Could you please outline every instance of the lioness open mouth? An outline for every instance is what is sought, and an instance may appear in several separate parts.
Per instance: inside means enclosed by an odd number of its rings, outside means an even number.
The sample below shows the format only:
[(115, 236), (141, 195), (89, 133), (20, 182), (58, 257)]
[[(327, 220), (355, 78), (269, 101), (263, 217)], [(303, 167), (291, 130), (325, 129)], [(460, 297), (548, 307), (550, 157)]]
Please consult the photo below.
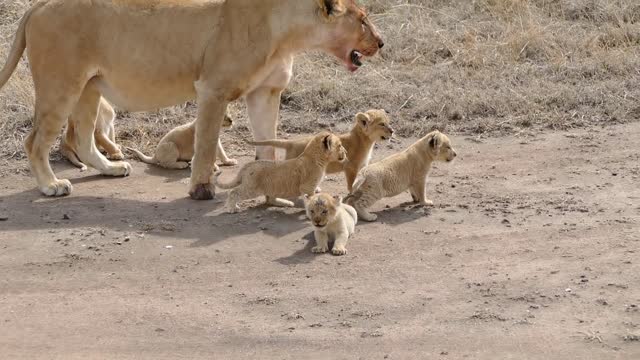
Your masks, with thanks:
[(363, 55), (363, 54), (356, 50), (352, 50), (352, 51), (350, 54), (350, 59), (353, 64), (357, 67), (359, 67), (363, 65), (362, 61)]

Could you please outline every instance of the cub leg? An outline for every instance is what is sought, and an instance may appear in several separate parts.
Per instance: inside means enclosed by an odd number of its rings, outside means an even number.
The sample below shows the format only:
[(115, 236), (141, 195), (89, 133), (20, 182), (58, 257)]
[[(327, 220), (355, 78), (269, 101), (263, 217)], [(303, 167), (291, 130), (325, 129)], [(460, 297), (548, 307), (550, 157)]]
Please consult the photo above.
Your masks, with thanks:
[(349, 237), (349, 233), (344, 229), (342, 230), (336, 234), (336, 238), (332, 249), (332, 253), (335, 255), (345, 255), (347, 252), (346, 245), (348, 241)]
[(328, 240), (329, 242), (328, 234), (324, 232), (317, 229), (315, 229), (314, 232), (314, 237), (316, 242), (316, 246), (312, 248), (312, 252), (315, 253), (324, 253), (328, 251)]
[(171, 142), (166, 142), (158, 145), (154, 157), (158, 165), (164, 168), (171, 169), (184, 169), (189, 167), (189, 163), (185, 161), (179, 161), (180, 153), (178, 148), (175, 143)]

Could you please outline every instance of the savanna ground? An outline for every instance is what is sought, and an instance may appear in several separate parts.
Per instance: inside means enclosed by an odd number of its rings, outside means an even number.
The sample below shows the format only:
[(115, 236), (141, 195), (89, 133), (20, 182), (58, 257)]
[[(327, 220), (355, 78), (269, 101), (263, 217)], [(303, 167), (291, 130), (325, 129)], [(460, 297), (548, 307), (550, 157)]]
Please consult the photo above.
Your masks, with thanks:
[[(426, 188), (437, 205), (433, 208), (400, 208), (408, 194), (376, 204), (380, 222), (359, 225), (344, 257), (311, 255), (312, 235), (300, 209), (264, 209), (254, 202), (240, 215), (221, 214), (222, 192), (214, 203), (186, 200), (188, 171), (169, 172), (135, 163), (132, 177), (111, 180), (75, 170), (53, 153), (55, 171), (75, 183), (72, 197), (46, 200), (36, 192), (21, 145), (31, 126), (33, 99), (30, 75), (25, 61), (0, 93), (0, 273), (0, 353), (9, 358), (248, 358), (485, 358), (632, 359), (640, 357), (640, 279), (638, 261), (640, 246), (640, 144), (640, 3), (634, 0), (482, 0), (472, 1), (366, 1), (386, 40), (384, 51), (355, 74), (348, 74), (329, 57), (314, 53), (301, 56), (295, 67), (295, 80), (283, 96), (280, 136), (326, 129), (347, 130), (355, 112), (374, 107), (389, 110), (400, 138), (376, 149), (373, 161), (403, 148), (416, 137), (436, 128), (451, 134), (460, 157), (453, 164), (438, 164)], [(116, 122), (119, 143), (149, 150), (166, 131), (194, 117), (194, 103), (152, 113), (119, 113)], [(30, 2), (0, 0), (0, 54), (3, 62), (18, 21)], [(237, 127), (222, 136), (230, 154), (246, 162), (253, 152), (239, 140), (250, 136), (242, 103), (231, 108)], [(342, 176), (330, 176), (322, 188), (335, 193), (346, 193)]]

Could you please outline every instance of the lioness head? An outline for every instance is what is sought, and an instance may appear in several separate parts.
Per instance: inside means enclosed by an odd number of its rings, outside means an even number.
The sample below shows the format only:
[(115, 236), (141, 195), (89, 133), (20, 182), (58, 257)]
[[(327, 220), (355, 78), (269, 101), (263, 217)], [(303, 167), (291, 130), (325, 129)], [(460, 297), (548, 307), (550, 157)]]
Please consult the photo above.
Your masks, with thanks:
[(367, 111), (364, 113), (358, 113), (355, 118), (356, 122), (355, 126), (358, 126), (368, 138), (376, 142), (380, 141), (390, 140), (394, 132), (393, 128), (390, 125), (390, 120), (384, 108), (379, 110), (373, 109)]
[(225, 114), (222, 125), (223, 128), (231, 128), (233, 124), (233, 120), (229, 115), (225, 113)]
[(362, 64), (362, 57), (375, 55), (378, 50), (385, 45), (381, 37), (363, 9), (358, 7), (355, 0), (315, 0), (317, 4), (319, 13), (328, 34), (327, 44), (324, 44), (323, 48), (338, 58), (342, 60), (350, 71), (356, 71)]
[(343, 199), (337, 196), (333, 197), (326, 193), (319, 193), (310, 197), (307, 195), (304, 196), (307, 216), (312, 223), (314, 227), (321, 229), (327, 226), (336, 216), (338, 207), (339, 207)]
[(426, 135), (422, 140), (423, 146), (426, 146), (428, 152), (434, 160), (451, 162), (457, 155), (456, 151), (454, 150), (448, 137), (437, 130)]

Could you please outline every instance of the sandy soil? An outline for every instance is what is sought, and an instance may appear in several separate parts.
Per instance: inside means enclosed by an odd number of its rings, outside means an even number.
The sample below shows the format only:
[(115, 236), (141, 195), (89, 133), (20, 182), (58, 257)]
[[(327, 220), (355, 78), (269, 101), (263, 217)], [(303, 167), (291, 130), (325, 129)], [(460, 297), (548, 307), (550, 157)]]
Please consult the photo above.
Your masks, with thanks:
[[(45, 199), (36, 192), (32, 178), (17, 174), (0, 177), (0, 350), (4, 358), (124, 358), (397, 359), (640, 359), (640, 185), (640, 123), (606, 128), (489, 139), (453, 138), (460, 157), (452, 164), (438, 164), (428, 183), (428, 192), (437, 205), (433, 208), (402, 208), (397, 205), (410, 199), (408, 193), (377, 204), (380, 222), (359, 225), (344, 257), (311, 254), (311, 227), (302, 218), (302, 209), (265, 209), (257, 201), (248, 204), (250, 209), (234, 216), (220, 213), (224, 194), (212, 202), (196, 202), (186, 199), (188, 171), (164, 171), (135, 162), (130, 178), (114, 179), (79, 172), (64, 163), (54, 164), (59, 175), (73, 179), (74, 195), (60, 199)], [(345, 193), (343, 177), (334, 175), (322, 184), (325, 190)], [(375, 150), (375, 159), (398, 150), (411, 142), (407, 140)], [(251, 158), (250, 152), (235, 155), (245, 162)]]

